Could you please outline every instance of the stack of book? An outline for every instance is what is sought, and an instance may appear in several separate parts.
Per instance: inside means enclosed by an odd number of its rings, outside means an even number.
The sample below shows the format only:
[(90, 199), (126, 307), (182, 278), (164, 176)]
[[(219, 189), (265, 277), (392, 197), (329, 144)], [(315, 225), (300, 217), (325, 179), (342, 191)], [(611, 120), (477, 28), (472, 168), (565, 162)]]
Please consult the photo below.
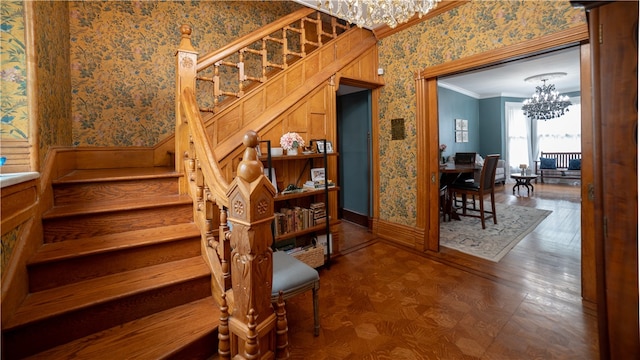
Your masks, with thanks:
[[(325, 184), (324, 180), (319, 180), (315, 181), (309, 180), (303, 184), (303, 189), (312, 190), (320, 190), (325, 188)], [(330, 180), (328, 180), (328, 187), (330, 188), (335, 186), (335, 184)]]
[(316, 225), (322, 224), (326, 222), (326, 213), (325, 206), (324, 202), (316, 202), (318, 203), (313, 203), (310, 205), (310, 209), (312, 213), (313, 220), (313, 224)]

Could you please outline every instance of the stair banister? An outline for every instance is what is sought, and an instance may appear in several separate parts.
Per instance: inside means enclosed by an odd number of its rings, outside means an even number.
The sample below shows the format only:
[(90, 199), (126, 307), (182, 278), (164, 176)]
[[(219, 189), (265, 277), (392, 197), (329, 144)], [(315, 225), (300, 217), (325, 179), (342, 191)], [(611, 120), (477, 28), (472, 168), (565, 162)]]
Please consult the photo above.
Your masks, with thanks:
[(253, 32), (242, 37), (227, 45), (222, 47), (216, 51), (205, 55), (198, 60), (197, 68), (196, 71), (200, 71), (238, 52), (242, 49), (254, 43), (262, 40), (262, 38), (272, 33), (281, 29), (290, 24), (315, 12), (315, 10), (308, 8), (302, 8), (271, 23)]
[(230, 207), (226, 193), (229, 188), (229, 184), (222, 175), (217, 165), (219, 161), (212, 150), (213, 148), (207, 136), (197, 105), (194, 90), (190, 87), (186, 87), (182, 93), (181, 100), (182, 110), (190, 130), (190, 141), (195, 149), (196, 155), (207, 186), (209, 191), (213, 193), (216, 203), (227, 208)]

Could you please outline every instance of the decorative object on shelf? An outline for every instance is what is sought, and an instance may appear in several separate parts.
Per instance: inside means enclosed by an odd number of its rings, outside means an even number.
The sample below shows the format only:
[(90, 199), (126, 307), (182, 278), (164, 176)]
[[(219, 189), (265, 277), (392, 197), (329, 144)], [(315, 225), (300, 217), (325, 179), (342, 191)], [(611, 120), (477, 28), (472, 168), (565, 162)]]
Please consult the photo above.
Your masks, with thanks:
[(303, 138), (299, 134), (295, 132), (289, 132), (281, 136), (280, 143), (283, 149), (287, 151), (287, 155), (298, 155), (298, 148), (305, 146), (305, 142)]
[(283, 154), (283, 148), (279, 147), (275, 147), (270, 149), (271, 156), (282, 156)]
[(316, 140), (317, 152), (320, 153), (324, 153), (326, 149), (326, 153), (333, 153), (333, 149), (332, 142), (330, 141), (318, 140), (317, 142)]
[(568, 73), (560, 72), (531, 76), (525, 79), (526, 82), (535, 82), (542, 81), (542, 86), (536, 86), (536, 91), (531, 98), (524, 100), (522, 109), (527, 117), (536, 120), (547, 120), (559, 117), (569, 111), (568, 107), (573, 104), (569, 100), (568, 96), (559, 94), (556, 90), (554, 84), (546, 84), (546, 81), (553, 79), (564, 77)]
[(521, 174), (523, 177), (526, 173), (526, 170), (528, 166), (527, 164), (520, 164), (519, 167), (521, 170)]
[(440, 0), (318, 0), (318, 9), (324, 11), (355, 24), (359, 27), (372, 27), (379, 24), (385, 24), (392, 28), (408, 21), (417, 14), (420, 18), (434, 8)]
[(447, 146), (446, 144), (440, 144), (439, 148), (440, 156), (441, 160), (443, 164), (446, 163), (446, 159), (443, 155), (444, 151), (446, 150)]

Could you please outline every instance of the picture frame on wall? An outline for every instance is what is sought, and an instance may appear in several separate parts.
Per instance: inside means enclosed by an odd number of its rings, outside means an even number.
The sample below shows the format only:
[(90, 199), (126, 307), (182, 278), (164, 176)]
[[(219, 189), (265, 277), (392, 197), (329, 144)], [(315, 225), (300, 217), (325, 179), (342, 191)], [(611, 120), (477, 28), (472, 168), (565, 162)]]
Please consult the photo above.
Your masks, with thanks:
[(455, 131), (461, 131), (462, 129), (462, 121), (464, 120), (460, 119), (455, 119)]
[(454, 129), (455, 135), (455, 141), (456, 143), (461, 142), (467, 142), (469, 141), (468, 130), (469, 129), (468, 124), (468, 120), (464, 119), (455, 119), (455, 131)]

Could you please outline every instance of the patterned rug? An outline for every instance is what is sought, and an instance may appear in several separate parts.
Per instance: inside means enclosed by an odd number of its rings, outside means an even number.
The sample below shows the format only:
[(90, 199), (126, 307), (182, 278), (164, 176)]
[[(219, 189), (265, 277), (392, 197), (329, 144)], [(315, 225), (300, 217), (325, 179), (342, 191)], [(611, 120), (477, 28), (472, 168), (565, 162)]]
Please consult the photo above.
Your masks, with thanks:
[[(493, 219), (485, 220), (486, 227), (483, 231), (479, 218), (462, 216), (460, 221), (454, 220), (440, 223), (440, 245), (449, 248), (491, 261), (498, 262), (505, 255), (527, 235), (537, 227), (553, 211), (513, 205), (496, 204), (496, 208), (498, 224), (493, 224)], [(490, 210), (490, 203), (485, 202), (485, 208)]]

